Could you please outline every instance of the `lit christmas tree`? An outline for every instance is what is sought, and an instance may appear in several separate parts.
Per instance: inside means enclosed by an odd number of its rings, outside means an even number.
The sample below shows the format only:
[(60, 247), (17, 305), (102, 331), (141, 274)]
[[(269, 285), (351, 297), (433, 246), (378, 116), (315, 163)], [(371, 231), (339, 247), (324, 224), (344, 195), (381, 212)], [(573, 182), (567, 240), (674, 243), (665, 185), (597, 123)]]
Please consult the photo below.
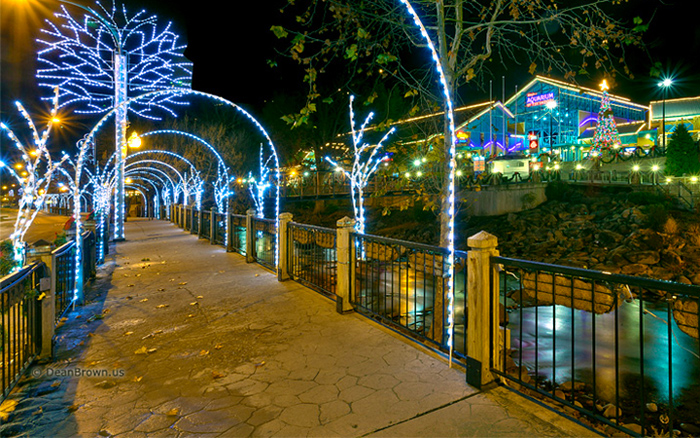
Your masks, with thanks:
[(592, 143), (591, 151), (589, 155), (591, 159), (601, 156), (602, 150), (609, 150), (615, 145), (621, 145), (619, 135), (610, 102), (609, 96), (607, 91), (609, 87), (605, 79), (600, 85), (603, 93), (598, 121)]

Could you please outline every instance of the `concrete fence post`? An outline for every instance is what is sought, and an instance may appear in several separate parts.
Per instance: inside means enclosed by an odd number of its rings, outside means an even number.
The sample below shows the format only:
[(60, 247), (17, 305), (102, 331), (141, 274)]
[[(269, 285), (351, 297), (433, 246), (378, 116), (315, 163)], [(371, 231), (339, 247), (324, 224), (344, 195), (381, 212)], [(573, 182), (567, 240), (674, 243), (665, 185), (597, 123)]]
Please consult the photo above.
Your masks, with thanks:
[(284, 281), (290, 279), (290, 276), (288, 270), (288, 261), (292, 256), (288, 238), (288, 223), (292, 221), (294, 215), (286, 212), (279, 215), (279, 227), (278, 231), (279, 239), (279, 263), (277, 273), (278, 271), (278, 281)]
[(210, 211), (210, 222), (209, 224), (210, 228), (209, 232), (210, 230), (209, 236), (210, 244), (215, 244), (215, 240), (216, 219), (215, 221), (216, 215), (216, 208), (212, 207)]
[(337, 221), (336, 242), (337, 266), (336, 292), (337, 300), (337, 313), (343, 313), (354, 310), (352, 303), (352, 287), (354, 276), (355, 259), (354, 250), (354, 246), (351, 241), (351, 234), (354, 230), (355, 220), (348, 217), (345, 217)]
[[(502, 362), (498, 356), (500, 351), (498, 339), (499, 315), (498, 274), (491, 268), (490, 257), (498, 255), (496, 237), (484, 231), (482, 231), (468, 238), (467, 243), (470, 249), (468, 253), (468, 262), (467, 307), (468, 311), (467, 324), (467, 353), (469, 357), (467, 364), (467, 383), (478, 388), (491, 382), (495, 379), (490, 370), (492, 361), (498, 367)], [(496, 338), (491, 343), (491, 336)]]
[[(49, 253), (40, 257), (47, 267), (49, 275), (49, 279), (48, 290), (44, 292), (45, 296), (41, 301), (41, 349), (38, 359), (53, 359), (53, 340), (55, 332), (55, 315), (57, 278), (56, 265), (56, 256)], [(46, 288), (41, 287), (42, 291)]]
[(255, 246), (255, 232), (253, 222), (253, 220), (257, 212), (255, 209), (250, 209), (246, 211), (246, 263), (253, 263), (255, 260), (255, 256), (254, 252)]

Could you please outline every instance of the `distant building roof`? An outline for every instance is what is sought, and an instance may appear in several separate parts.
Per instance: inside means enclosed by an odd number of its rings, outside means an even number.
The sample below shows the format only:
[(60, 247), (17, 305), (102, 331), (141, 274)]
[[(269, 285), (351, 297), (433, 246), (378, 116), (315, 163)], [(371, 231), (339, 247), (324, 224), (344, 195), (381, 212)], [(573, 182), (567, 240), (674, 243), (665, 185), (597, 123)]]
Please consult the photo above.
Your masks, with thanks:
[[(686, 118), (690, 119), (691, 118), (700, 116), (700, 96), (696, 97), (692, 97), (675, 99), (665, 99), (665, 116), (667, 120), (681, 119)], [(662, 120), (664, 111), (663, 108), (663, 101), (654, 101), (650, 103), (651, 112), (650, 117), (652, 121), (658, 121)]]

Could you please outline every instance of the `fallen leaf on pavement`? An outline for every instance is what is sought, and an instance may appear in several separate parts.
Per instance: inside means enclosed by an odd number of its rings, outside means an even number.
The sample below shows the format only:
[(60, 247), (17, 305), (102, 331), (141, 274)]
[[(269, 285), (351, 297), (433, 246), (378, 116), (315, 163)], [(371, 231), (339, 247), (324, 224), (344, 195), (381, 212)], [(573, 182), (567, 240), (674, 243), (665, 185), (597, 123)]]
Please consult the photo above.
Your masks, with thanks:
[(140, 382), (142, 380), (143, 376), (138, 376), (140, 377), (134, 377), (133, 380), (135, 382)]
[(148, 349), (144, 346), (134, 352), (134, 354), (140, 355), (141, 354), (146, 354), (148, 353)]
[(179, 285), (185, 285), (188, 283), (186, 282), (180, 282)]
[(7, 400), (1, 404), (0, 405), (0, 419), (4, 422), (8, 420), (9, 416), (10, 413), (14, 411), (16, 406), (18, 402), (14, 400)]
[(153, 353), (155, 353), (157, 350), (157, 348), (151, 348), (146, 351), (150, 354)]
[(128, 284), (130, 285), (127, 285), (127, 287), (133, 287), (136, 285), (132, 284)]
[(140, 300), (140, 302), (147, 302), (148, 300), (148, 298), (143, 298), (145, 299)]
[(255, 364), (255, 367), (261, 367), (265, 365), (266, 363), (265, 361), (261, 361), (260, 363)]
[(180, 409), (178, 408), (172, 408), (165, 414), (168, 416), (178, 416), (180, 413)]
[(223, 349), (223, 345), (221, 344), (216, 344), (216, 346), (214, 348), (217, 350), (221, 349), (222, 347)]
[(193, 306), (200, 304), (197, 302), (191, 302), (190, 305)]
[(158, 308), (165, 308), (170, 306), (167, 304), (161, 304), (155, 307)]
[(159, 288), (158, 291), (165, 291), (165, 288)]
[(204, 297), (200, 295), (200, 296), (195, 297), (198, 299), (203, 299)]
[(201, 350), (199, 354), (201, 356), (205, 356), (209, 354), (209, 351), (207, 350)]
[(215, 379), (217, 379), (225, 377), (225, 374), (216, 371), (212, 371), (212, 377)]
[(133, 333), (132, 331), (128, 331), (123, 335), (128, 336), (133, 334)]

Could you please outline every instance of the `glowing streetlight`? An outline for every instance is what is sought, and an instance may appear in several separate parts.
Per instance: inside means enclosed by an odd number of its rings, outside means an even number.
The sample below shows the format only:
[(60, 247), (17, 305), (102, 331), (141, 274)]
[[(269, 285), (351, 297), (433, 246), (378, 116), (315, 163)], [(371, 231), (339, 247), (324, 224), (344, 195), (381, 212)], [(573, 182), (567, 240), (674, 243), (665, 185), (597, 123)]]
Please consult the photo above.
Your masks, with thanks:
[(662, 88), (663, 95), (662, 104), (662, 140), (664, 151), (666, 147), (666, 142), (665, 119), (665, 102), (668, 90), (668, 88), (672, 86), (673, 82), (671, 78), (667, 78), (659, 82), (658, 86)]

